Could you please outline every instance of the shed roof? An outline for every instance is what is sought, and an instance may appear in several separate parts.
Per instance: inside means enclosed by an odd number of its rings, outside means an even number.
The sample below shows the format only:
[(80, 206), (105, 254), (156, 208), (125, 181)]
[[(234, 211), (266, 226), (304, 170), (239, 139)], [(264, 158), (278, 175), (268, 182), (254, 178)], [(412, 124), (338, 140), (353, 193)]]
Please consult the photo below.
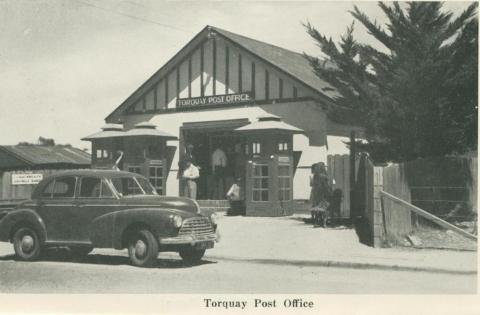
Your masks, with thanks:
[[(0, 146), (0, 150), (9, 155), (31, 166), (41, 165), (64, 164), (83, 166), (87, 166), (91, 164), (91, 158), (90, 154), (79, 149), (71, 147), (55, 146), (29, 145), (7, 145), (3, 146)], [(0, 168), (7, 168), (8, 166), (0, 160)]]

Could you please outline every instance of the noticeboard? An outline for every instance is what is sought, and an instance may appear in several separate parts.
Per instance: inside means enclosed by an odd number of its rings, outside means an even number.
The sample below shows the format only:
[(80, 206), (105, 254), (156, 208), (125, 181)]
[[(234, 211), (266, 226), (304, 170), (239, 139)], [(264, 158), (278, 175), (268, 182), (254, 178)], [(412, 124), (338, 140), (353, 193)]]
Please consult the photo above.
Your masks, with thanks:
[(11, 184), (14, 185), (34, 185), (39, 183), (43, 178), (43, 174), (39, 173), (20, 173), (16, 174), (12, 174), (11, 179)]

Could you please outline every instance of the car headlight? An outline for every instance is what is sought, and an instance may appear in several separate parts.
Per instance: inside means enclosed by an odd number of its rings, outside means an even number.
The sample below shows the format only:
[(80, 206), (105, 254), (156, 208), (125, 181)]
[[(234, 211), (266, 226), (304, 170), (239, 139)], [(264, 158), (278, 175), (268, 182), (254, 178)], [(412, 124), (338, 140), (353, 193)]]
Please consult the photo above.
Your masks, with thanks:
[(212, 213), (210, 216), (210, 221), (211, 219), (212, 224), (216, 225), (217, 223), (217, 215), (216, 213)]
[(172, 217), (172, 223), (174, 227), (179, 228), (182, 226), (183, 220), (181, 216), (177, 215), (176, 215)]

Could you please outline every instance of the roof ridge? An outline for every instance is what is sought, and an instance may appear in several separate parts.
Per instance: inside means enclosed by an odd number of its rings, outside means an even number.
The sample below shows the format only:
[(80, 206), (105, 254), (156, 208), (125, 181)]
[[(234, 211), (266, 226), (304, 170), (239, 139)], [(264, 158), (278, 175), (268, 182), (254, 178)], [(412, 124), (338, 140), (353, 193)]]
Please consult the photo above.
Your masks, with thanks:
[(292, 53), (302, 56), (305, 54), (295, 51), (276, 45), (260, 40), (254, 38), (239, 34), (213, 26), (207, 26), (213, 29), (218, 31), (227, 33), (244, 38), (250, 40), (255, 41), (259, 43), (273, 47)]

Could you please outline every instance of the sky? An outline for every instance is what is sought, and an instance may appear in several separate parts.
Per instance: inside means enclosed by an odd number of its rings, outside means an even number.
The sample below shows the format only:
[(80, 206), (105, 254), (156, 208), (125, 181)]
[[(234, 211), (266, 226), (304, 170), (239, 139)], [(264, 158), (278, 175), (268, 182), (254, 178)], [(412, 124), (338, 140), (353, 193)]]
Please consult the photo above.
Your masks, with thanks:
[[(375, 2), (281, 1), (178, 1), (96, 0), (43, 1), (0, 0), (0, 145), (16, 144), (21, 141), (36, 142), (39, 136), (55, 139), (56, 143), (64, 144), (69, 143), (80, 148), (89, 148), (91, 144), (79, 139), (99, 130), (104, 124), (104, 118), (165, 63), (206, 25), (216, 26), (226, 30), (299, 52), (319, 55), (319, 49), (305, 31), (302, 22), (309, 21), (322, 33), (337, 40), (353, 20), (348, 11), (356, 5), (369, 16), (381, 23), (386, 20)], [(355, 36), (360, 42), (375, 44), (370, 35), (357, 22)], [(447, 2), (444, 8), (458, 14), (468, 6), (468, 2)]]

